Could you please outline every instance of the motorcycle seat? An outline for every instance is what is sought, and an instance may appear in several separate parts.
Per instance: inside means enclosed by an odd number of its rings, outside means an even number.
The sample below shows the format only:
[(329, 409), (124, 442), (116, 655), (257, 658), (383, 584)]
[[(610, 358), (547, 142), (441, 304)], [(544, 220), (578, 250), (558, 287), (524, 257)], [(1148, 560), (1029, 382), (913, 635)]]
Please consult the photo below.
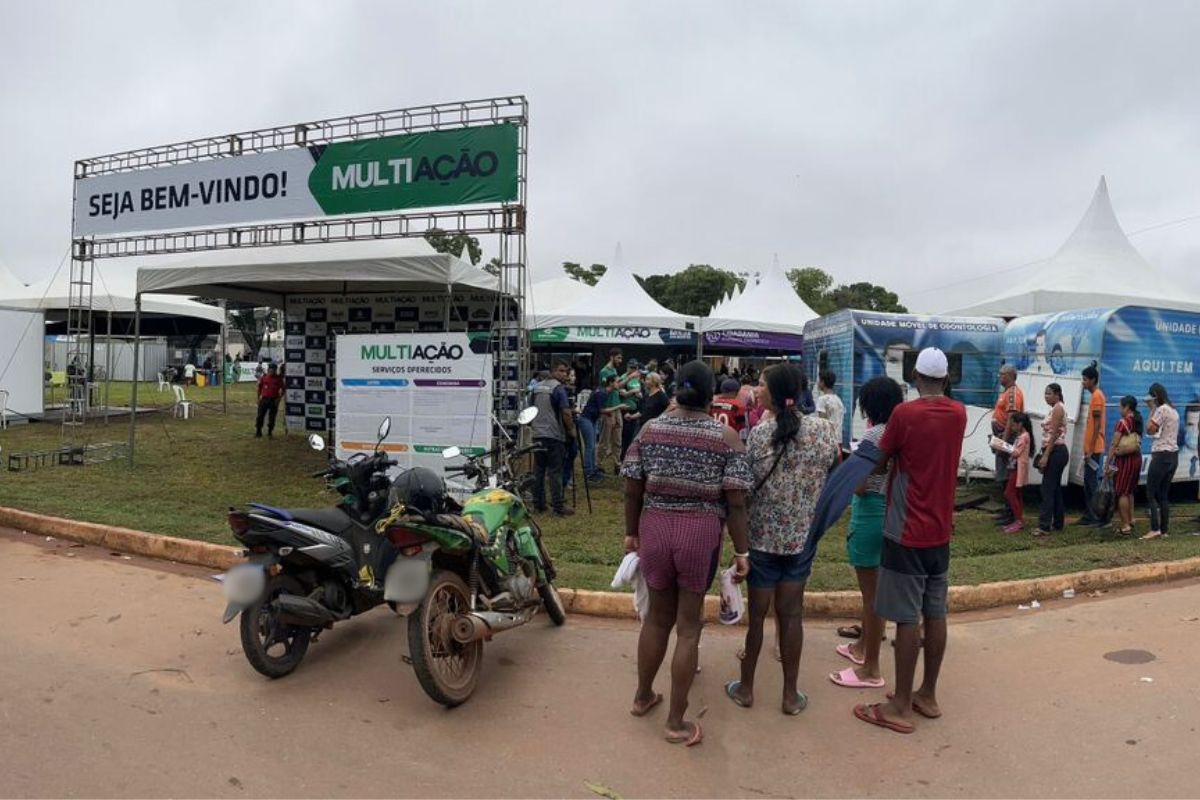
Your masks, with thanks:
[(322, 509), (286, 509), (287, 514), (294, 521), (340, 535), (349, 531), (356, 523), (346, 512), (338, 508), (324, 508)]
[(431, 524), (465, 533), (483, 544), (489, 544), (489, 538), (485, 527), (472, 517), (453, 514), (444, 514), (428, 515), (410, 514), (401, 517), (396, 521), (401, 524), (408, 522), (427, 525)]

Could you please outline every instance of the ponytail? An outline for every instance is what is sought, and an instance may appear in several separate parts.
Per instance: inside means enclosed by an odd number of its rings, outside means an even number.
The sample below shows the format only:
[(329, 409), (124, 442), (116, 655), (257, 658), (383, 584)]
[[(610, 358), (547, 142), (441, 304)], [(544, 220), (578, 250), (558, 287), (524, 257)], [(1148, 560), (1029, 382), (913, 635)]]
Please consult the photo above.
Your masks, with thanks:
[(788, 363), (772, 366), (765, 374), (767, 391), (770, 395), (775, 411), (776, 426), (772, 438), (772, 447), (781, 451), (797, 437), (801, 426), (800, 397), (803, 386), (802, 374), (796, 366)]

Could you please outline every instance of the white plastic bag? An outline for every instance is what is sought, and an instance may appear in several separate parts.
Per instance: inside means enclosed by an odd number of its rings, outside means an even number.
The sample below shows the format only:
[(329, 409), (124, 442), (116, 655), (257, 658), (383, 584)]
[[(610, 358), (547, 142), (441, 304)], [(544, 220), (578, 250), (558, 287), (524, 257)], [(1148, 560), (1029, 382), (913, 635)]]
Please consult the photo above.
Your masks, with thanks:
[(740, 585), (733, 581), (735, 573), (732, 566), (720, 573), (720, 594), (721, 600), (719, 616), (719, 620), (722, 624), (729, 625), (737, 624), (744, 616), (746, 604)]
[(615, 574), (611, 584), (612, 588), (619, 589), (630, 584), (633, 588), (633, 604), (639, 620), (644, 620), (648, 612), (649, 606), (649, 598), (648, 589), (640, 568), (640, 560), (637, 552), (630, 552), (625, 555)]

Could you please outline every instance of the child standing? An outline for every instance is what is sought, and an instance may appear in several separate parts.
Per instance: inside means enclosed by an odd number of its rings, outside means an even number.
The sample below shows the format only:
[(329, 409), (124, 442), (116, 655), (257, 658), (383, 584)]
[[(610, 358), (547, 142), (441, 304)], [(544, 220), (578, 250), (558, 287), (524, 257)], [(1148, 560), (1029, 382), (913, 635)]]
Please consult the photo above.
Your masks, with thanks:
[(1023, 530), (1023, 506), (1022, 489), (1027, 484), (1031, 450), (1033, 446), (1033, 429), (1029, 415), (1022, 412), (1013, 412), (1010, 416), (1006, 436), (1007, 442), (996, 438), (992, 440), (993, 448), (1009, 454), (1008, 473), (1004, 494), (1014, 521), (1003, 528), (1005, 533), (1016, 533)]

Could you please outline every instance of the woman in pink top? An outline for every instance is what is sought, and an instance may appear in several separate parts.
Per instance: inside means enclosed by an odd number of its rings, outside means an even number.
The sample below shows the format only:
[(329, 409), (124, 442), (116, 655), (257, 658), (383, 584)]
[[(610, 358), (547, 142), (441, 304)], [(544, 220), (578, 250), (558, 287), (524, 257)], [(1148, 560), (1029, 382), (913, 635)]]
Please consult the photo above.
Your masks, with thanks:
[(1169, 533), (1169, 492), (1178, 464), (1178, 449), (1179, 415), (1172, 403), (1164, 386), (1156, 382), (1149, 387), (1147, 402), (1152, 411), (1147, 427), (1147, 432), (1152, 439), (1150, 464), (1147, 471), (1146, 488), (1151, 530), (1140, 538), (1153, 539), (1165, 536)]
[(1028, 415), (1022, 412), (1012, 412), (1008, 422), (1008, 437), (1012, 442), (1008, 465), (1008, 476), (1004, 493), (1005, 499), (1008, 503), (1014, 521), (1003, 529), (1005, 533), (1016, 533), (1021, 531), (1024, 525), (1022, 488), (1028, 483), (1030, 454), (1033, 448), (1033, 430), (1031, 421)]
[(1063, 392), (1059, 383), (1050, 383), (1045, 390), (1045, 400), (1050, 409), (1042, 424), (1042, 447), (1035, 466), (1042, 472), (1041, 493), (1042, 497), (1038, 529), (1034, 532), (1034, 536), (1046, 536), (1052, 531), (1061, 531), (1065, 526), (1065, 509), (1063, 497), (1062, 475), (1069, 463), (1069, 454), (1066, 442), (1066, 414), (1063, 402)]

